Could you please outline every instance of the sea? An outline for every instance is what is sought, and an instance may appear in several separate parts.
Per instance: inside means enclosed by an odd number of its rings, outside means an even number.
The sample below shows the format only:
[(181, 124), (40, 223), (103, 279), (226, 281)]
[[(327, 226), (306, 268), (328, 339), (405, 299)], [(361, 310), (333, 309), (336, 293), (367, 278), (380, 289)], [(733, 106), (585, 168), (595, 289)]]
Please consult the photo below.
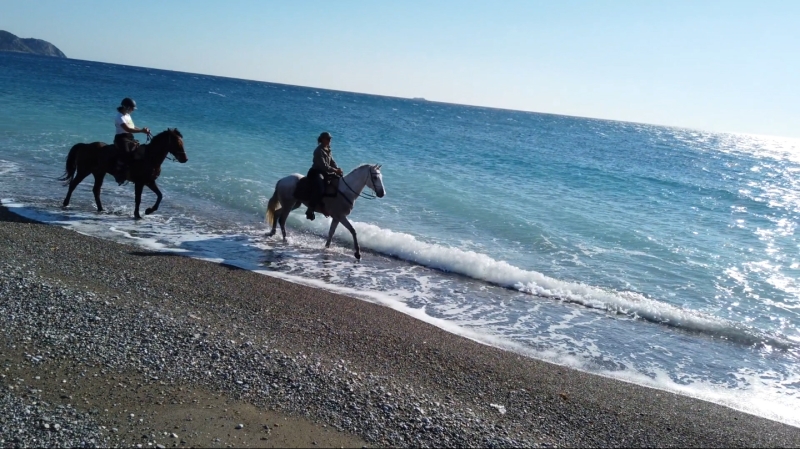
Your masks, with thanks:
[[(632, 383), (697, 398), (800, 427), (800, 140), (498, 109), (365, 94), (70, 59), (0, 52), (0, 201), (16, 213), (88, 235), (230, 265), (384, 305), (455, 334), (525, 356)], [(67, 151), (78, 142), (113, 141), (115, 109), (123, 97), (135, 98), (134, 123), (157, 132), (176, 127), (183, 134), (188, 163), (165, 162), (158, 184), (165, 195), (159, 210), (139, 221), (133, 219), (133, 186), (118, 186), (109, 175), (101, 191), (106, 212), (96, 212), (90, 176), (77, 189), (68, 208), (61, 207), (67, 188), (56, 179), (64, 173)], [(288, 240), (266, 236), (265, 209), (278, 179), (308, 171), (319, 133), (330, 131), (334, 158), (346, 173), (363, 163), (380, 164), (386, 196), (358, 198), (351, 216), (364, 257), (356, 261), (350, 234), (340, 225), (330, 249), (323, 248), (330, 219), (306, 220), (301, 207), (287, 221)], [(143, 210), (156, 200), (145, 188)]]

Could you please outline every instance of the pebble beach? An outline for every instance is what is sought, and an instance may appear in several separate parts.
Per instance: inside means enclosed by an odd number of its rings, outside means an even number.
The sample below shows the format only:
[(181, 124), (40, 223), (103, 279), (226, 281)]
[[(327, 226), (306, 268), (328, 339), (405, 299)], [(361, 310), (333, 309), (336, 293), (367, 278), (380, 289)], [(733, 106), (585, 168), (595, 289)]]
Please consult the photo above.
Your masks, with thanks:
[(511, 447), (608, 446), (689, 447), (800, 447), (800, 429), (707, 402), (573, 370), (470, 341), (383, 306), (225, 265), (115, 243), (25, 219), (0, 206), (0, 447)]

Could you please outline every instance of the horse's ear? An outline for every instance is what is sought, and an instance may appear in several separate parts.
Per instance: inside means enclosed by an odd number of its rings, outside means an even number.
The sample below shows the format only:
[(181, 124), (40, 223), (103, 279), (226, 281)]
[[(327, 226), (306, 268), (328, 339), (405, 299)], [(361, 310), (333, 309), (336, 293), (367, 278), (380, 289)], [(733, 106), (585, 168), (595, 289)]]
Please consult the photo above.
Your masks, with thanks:
[(377, 170), (380, 170), (382, 166), (382, 164), (377, 164), (376, 167)]

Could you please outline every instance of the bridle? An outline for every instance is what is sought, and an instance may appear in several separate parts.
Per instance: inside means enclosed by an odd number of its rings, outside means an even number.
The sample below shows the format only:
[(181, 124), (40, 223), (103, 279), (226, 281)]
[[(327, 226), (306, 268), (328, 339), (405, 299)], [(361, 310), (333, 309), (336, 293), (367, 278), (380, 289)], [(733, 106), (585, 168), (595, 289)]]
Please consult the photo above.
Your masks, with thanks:
[[(170, 132), (168, 137), (167, 148), (171, 148), (173, 134)], [(174, 156), (170, 158), (170, 153), (168, 149), (166, 157), (165, 158), (173, 162), (178, 162), (178, 161)], [(148, 134), (148, 142), (150, 142), (151, 138), (151, 134)], [(183, 156), (187, 156), (186, 155), (185, 149), (182, 153)]]
[[(348, 185), (345, 179), (344, 175), (340, 179), (345, 185), (348, 189), (359, 197), (370, 200), (376, 199), (378, 197), (373, 194), (364, 194), (362, 190), (361, 194), (357, 192)], [(370, 170), (370, 175), (373, 188), (375, 185), (375, 181), (378, 176), (375, 169), (371, 165)]]

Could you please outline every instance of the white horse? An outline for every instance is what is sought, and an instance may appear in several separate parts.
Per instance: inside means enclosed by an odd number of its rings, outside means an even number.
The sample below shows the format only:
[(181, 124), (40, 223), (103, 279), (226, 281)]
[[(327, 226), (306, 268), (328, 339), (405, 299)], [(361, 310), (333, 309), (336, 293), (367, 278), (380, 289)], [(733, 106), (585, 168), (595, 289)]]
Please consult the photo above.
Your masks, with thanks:
[[(383, 185), (382, 176), (380, 171), (381, 165), (363, 164), (350, 172), (339, 180), (338, 193), (335, 197), (323, 197), (324, 212), (316, 208), (315, 212), (323, 212), (329, 215), (332, 219), (325, 247), (329, 247), (336, 228), (340, 222), (350, 231), (354, 243), (356, 260), (361, 258), (360, 250), (355, 229), (347, 218), (354, 206), (355, 201), (360, 195), (365, 186), (370, 188), (378, 198), (382, 198), (386, 193)], [(298, 183), (305, 178), (301, 174), (294, 173), (277, 181), (274, 193), (269, 201), (266, 216), (266, 222), (273, 227), (267, 236), (273, 236), (276, 232), (277, 223), (280, 224), (283, 240), (286, 241), (285, 223), (291, 211), (303, 205), (308, 206), (309, 199), (303, 192), (297, 191)]]

